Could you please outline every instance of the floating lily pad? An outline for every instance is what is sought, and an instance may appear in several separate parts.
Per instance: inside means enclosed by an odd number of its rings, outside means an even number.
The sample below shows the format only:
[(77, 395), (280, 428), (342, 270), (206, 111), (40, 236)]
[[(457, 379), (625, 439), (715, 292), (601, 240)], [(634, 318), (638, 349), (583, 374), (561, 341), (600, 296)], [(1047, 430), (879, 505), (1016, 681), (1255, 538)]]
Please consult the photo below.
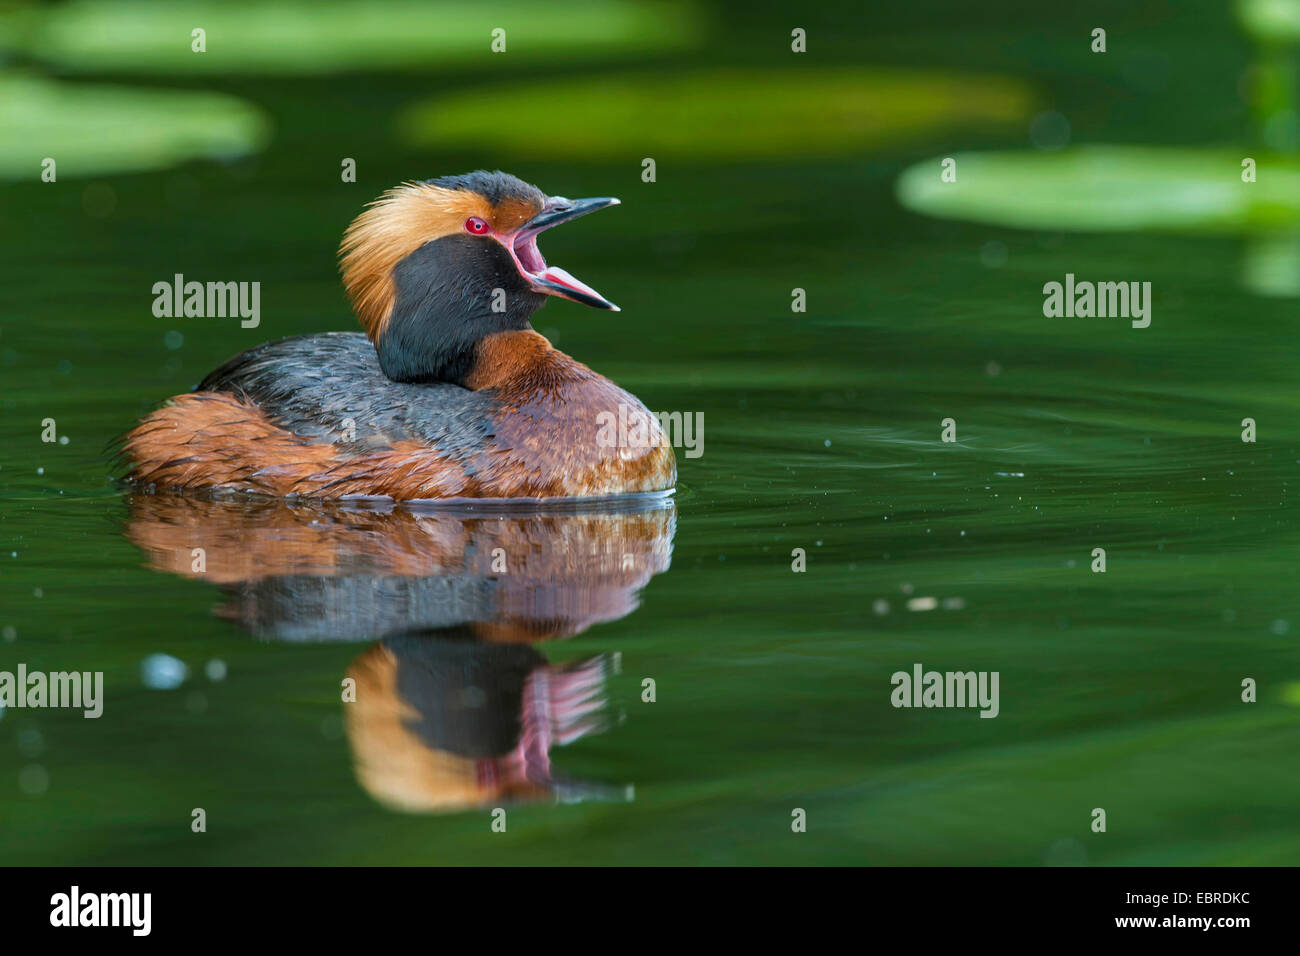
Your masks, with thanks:
[(704, 161), (734, 161), (843, 154), (914, 138), (938, 129), (1024, 122), (1034, 106), (1030, 88), (1015, 79), (881, 70), (833, 69), (810, 71), (765, 71), (718, 70), (680, 75), (624, 73), (467, 90), (443, 95), (414, 107), (399, 117), (399, 131), (414, 145), (439, 148), (449, 143), (469, 144), (529, 157), (595, 161), (633, 157), (673, 158)]
[(1294, 232), (1269, 235), (1249, 239), (1242, 262), (1241, 281), (1245, 287), (1256, 294), (1271, 297), (1300, 297), (1300, 228)]
[(148, 90), (104, 85), (74, 85), (23, 74), (0, 74), (0, 179), (39, 179), (45, 157), (55, 159), (59, 179), (162, 168), (196, 158), (229, 159), (260, 149), (268, 137), (270, 124), (256, 107), (227, 95), (201, 92)]
[[(486, 72), (547, 58), (607, 57), (689, 45), (702, 35), (691, 7), (682, 2), (634, 2), (630, 0), (554, 0), (545, 4), (522, 0), (255, 0), (75, 0), (69, 3), (17, 11), (0, 18), (0, 45), (11, 45), (68, 70), (188, 73), (299, 73), (414, 65), (429, 67), (479, 60)], [(505, 30), (505, 53), (492, 53), (493, 29)], [(206, 52), (192, 51), (193, 30), (203, 29)]]
[(1300, 42), (1300, 0), (1238, 0), (1238, 16), (1246, 32), (1259, 41)]
[(956, 154), (956, 182), (942, 182), (942, 157), (911, 166), (898, 178), (897, 194), (904, 207), (932, 216), (1027, 229), (1087, 231), (1171, 231), (1237, 234), (1292, 229), (1300, 225), (1300, 163), (1291, 158), (1257, 155), (1256, 183), (1242, 182), (1243, 151), (1170, 149), (1150, 147), (1088, 146), (1058, 153), (1006, 152)]

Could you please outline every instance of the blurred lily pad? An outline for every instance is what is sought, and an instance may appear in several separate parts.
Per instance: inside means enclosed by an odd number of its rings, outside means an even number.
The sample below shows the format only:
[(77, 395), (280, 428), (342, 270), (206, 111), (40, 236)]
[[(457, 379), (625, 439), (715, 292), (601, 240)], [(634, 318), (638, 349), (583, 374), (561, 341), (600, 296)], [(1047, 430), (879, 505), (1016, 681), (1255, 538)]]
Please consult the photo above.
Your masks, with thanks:
[(229, 159), (260, 149), (269, 135), (269, 123), (256, 107), (227, 95), (203, 92), (150, 90), (106, 85), (75, 85), (24, 74), (0, 74), (0, 179), (35, 179), (41, 176), (43, 158), (54, 158), (59, 178), (159, 169), (196, 158)]
[(1259, 41), (1300, 42), (1300, 0), (1239, 0), (1237, 7), (1238, 16), (1246, 32)]
[(1245, 287), (1256, 294), (1271, 297), (1300, 297), (1300, 228), (1294, 232), (1263, 235), (1248, 240), (1242, 263), (1241, 280)]
[(1242, 182), (1243, 151), (1205, 150), (1097, 145), (1055, 153), (1017, 152), (955, 154), (956, 182), (941, 181), (941, 157), (910, 166), (898, 179), (896, 194), (906, 208), (932, 216), (1026, 229), (1089, 231), (1171, 231), (1235, 234), (1292, 229), (1300, 224), (1300, 163), (1290, 157), (1256, 155), (1256, 183)]
[[(544, 4), (521, 0), (190, 0), (74, 0), (69, 3), (17, 10), (0, 17), (0, 46), (10, 46), (69, 70), (186, 73), (306, 73), (412, 65), (433, 66), (481, 59), (485, 70), (548, 58), (603, 57), (689, 45), (702, 35), (692, 6), (680, 0), (637, 2), (630, 0), (557, 0)], [(505, 53), (492, 53), (493, 30), (504, 29)], [(203, 29), (206, 53), (192, 51), (192, 30)]]
[(527, 84), (478, 88), (443, 95), (412, 107), (398, 118), (399, 131), (413, 146), (434, 147), (466, 143), (530, 157), (593, 161), (639, 157), (721, 161), (837, 155), (907, 140), (938, 129), (1024, 122), (1034, 105), (1031, 89), (1016, 79), (883, 70), (752, 71), (729, 69), (670, 76), (647, 73), (620, 73)]

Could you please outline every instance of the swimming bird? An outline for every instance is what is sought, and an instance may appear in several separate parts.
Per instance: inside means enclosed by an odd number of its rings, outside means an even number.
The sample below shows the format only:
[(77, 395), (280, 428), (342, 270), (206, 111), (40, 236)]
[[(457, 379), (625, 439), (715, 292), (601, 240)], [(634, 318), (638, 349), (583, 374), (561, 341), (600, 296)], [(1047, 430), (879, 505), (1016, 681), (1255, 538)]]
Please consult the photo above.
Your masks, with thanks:
[[(280, 339), (241, 353), (207, 376), (193, 392), (173, 397), (123, 436), (130, 483), (154, 489), (227, 491), (326, 498), (370, 496), (398, 499), (599, 497), (671, 490), (676, 480), (676, 458), (656, 419), (637, 398), (554, 347), (530, 325), (530, 317), (553, 296), (607, 311), (618, 307), (561, 268), (547, 265), (536, 245), (540, 232), (619, 202), (611, 197), (574, 200), (549, 195), (508, 173), (479, 171), (399, 185), (371, 204), (348, 227), (340, 249), (342, 280), (364, 333), (325, 333)], [(629, 423), (612, 442), (610, 421)]]

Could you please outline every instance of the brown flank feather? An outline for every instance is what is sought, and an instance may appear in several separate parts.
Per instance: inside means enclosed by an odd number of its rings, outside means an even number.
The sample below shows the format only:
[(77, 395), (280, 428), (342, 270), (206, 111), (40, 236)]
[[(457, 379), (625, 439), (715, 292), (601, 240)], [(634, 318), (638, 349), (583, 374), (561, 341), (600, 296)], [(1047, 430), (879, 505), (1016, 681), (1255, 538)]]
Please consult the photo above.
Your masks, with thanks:
[[(126, 449), (134, 465), (129, 478), (140, 484), (169, 488), (219, 488), (272, 495), (335, 498), (351, 495), (384, 496), (399, 500), (463, 497), (585, 497), (661, 490), (674, 485), (676, 461), (655, 420), (635, 398), (582, 364), (555, 349), (537, 332), (521, 331), (490, 336), (482, 341), (470, 385), (493, 390), (496, 402), (493, 439), (483, 448), (463, 451), (456, 457), (416, 441), (396, 441), (383, 448), (355, 451), (348, 446), (314, 442), (279, 426), (258, 408), (226, 393), (200, 392), (179, 396), (147, 417), (126, 436)], [(647, 447), (603, 447), (597, 443), (601, 411), (617, 417), (623, 404), (629, 416), (646, 415)]]

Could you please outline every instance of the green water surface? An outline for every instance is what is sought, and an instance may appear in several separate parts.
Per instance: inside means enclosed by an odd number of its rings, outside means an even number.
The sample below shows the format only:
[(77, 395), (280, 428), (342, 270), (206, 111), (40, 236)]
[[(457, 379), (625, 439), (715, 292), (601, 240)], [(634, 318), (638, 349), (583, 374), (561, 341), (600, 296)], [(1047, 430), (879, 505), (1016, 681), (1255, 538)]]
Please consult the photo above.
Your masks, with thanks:
[[(751, 161), (674, 153), (645, 184), (640, 150), (579, 162), (556, 148), (413, 143), (394, 117), (487, 78), (457, 63), (313, 77), (204, 76), (170, 83), (254, 102), (275, 126), (268, 147), (245, 158), (93, 179), (5, 183), (0, 199), (0, 668), (104, 671), (105, 715), (9, 709), (0, 716), (0, 864), (1287, 864), (1300, 858), (1300, 527), (1290, 503), (1300, 471), (1296, 300), (1254, 298), (1239, 287), (1239, 238), (1021, 231), (923, 218), (898, 207), (894, 181), (911, 164), (964, 149), (1031, 149), (1028, 123), (938, 126), (849, 151), (765, 150)], [(682, 456), (670, 568), (650, 579), (635, 611), (537, 648), (554, 664), (618, 651), (622, 669), (608, 678), (609, 727), (551, 753), (564, 775), (634, 789), (632, 799), (510, 805), (507, 832), (493, 833), (488, 807), (414, 816), (385, 809), (358, 784), (338, 693), (342, 675), (375, 635), (325, 644), (259, 638), (222, 616), (215, 584), (153, 569), (127, 534), (129, 506), (102, 451), (110, 438), (236, 352), (279, 336), (354, 328), (334, 266), (340, 232), (366, 202), (397, 181), (498, 166), (563, 196), (619, 195), (624, 205), (545, 236), (543, 253), (623, 306), (617, 315), (552, 301), (534, 322), (555, 344), (660, 409), (704, 414), (704, 455)], [(1202, 3), (1183, 16), (1102, 3), (1112, 52), (1088, 53), (1089, 23), (1045, 4), (923, 4), (802, 14), (810, 52), (796, 60), (785, 6), (711, 8), (706, 48), (630, 54), (619, 70), (901, 68), (1015, 78), (1071, 120), (1073, 140), (1189, 145), (1246, 140), (1250, 123), (1237, 86), (1251, 51), (1220, 4)], [(175, 275), (262, 282), (262, 321), (154, 318), (150, 287)], [(1152, 323), (1043, 317), (1042, 285), (1065, 277), (1152, 283)], [(1000, 713), (891, 707), (891, 673), (924, 668), (1000, 673)], [(514, 69), (512, 79), (600, 79), (601, 65), (557, 59)], [(157, 652), (185, 661), (190, 677), (173, 691), (145, 687), (141, 662)], [(358, 159), (358, 183), (339, 182), (342, 158)], [(207, 810), (207, 833), (190, 831), (194, 807)], [(40, 441), (48, 417), (68, 444)], [(1258, 682), (1258, 702), (1241, 701), (1243, 678)], [(806, 290), (807, 312), (791, 312), (793, 288)], [(939, 440), (944, 418), (956, 420), (956, 443)], [(1107, 811), (1106, 833), (1091, 830), (1094, 807)], [(807, 811), (807, 832), (791, 832), (794, 809)], [(223, 681), (204, 676), (210, 660), (226, 663)], [(1242, 419), (1257, 422), (1257, 441), (1242, 442)], [(1106, 549), (1106, 573), (1092, 572), (1094, 548)], [(792, 571), (793, 549), (806, 549), (807, 571)], [(656, 702), (642, 702), (643, 679), (654, 678)]]

